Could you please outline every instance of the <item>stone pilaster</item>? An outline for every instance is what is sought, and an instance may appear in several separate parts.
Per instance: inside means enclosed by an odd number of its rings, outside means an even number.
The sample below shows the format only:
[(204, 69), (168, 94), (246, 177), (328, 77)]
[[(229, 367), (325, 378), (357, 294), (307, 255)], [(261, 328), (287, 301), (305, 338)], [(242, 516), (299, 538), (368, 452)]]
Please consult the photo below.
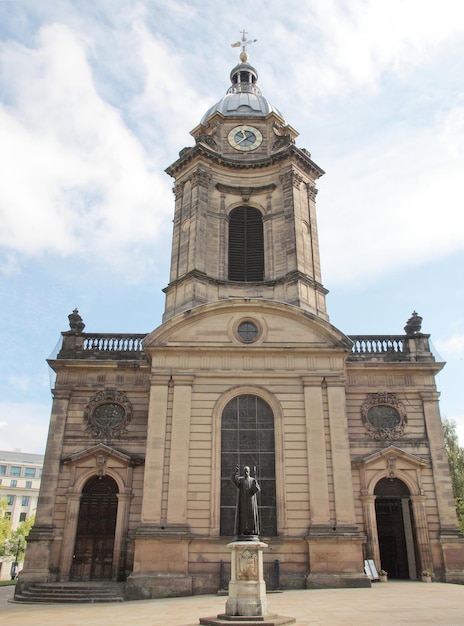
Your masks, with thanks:
[(121, 578), (125, 577), (125, 564), (121, 561), (122, 555), (126, 555), (127, 527), (128, 529), (130, 502), (133, 496), (131, 493), (117, 493), (118, 505), (114, 543), (113, 560), (112, 579), (116, 581), (121, 577)]
[(193, 377), (176, 375), (174, 381), (170, 458), (168, 499), (166, 525), (186, 525), (189, 461), (191, 404)]
[(62, 540), (60, 559), (60, 581), (68, 581), (70, 577), (77, 529), (81, 495), (80, 493), (67, 493), (67, 499), (66, 514)]
[(148, 419), (147, 448), (144, 481), (144, 494), (141, 519), (143, 523), (161, 524), (161, 512), (163, 484), (163, 477), (166, 431), (169, 376), (152, 376)]
[(419, 555), (419, 561), (421, 569), (428, 568), (433, 569), (433, 565), (431, 548), (426, 515), (425, 504), (426, 498), (423, 496), (410, 496), (412, 504), (415, 525), (417, 546)]
[(355, 526), (354, 500), (348, 432), (345, 402), (345, 392), (344, 381), (332, 381), (328, 379), (327, 394), (328, 398), (329, 422), (332, 457), (336, 526)]
[(379, 548), (376, 515), (375, 504), (376, 495), (362, 495), (363, 512), (367, 538), (366, 545), (366, 555), (368, 559), (373, 559), (375, 564), (380, 568), (380, 550)]
[(328, 489), (326, 448), (322, 390), (321, 385), (322, 381), (321, 377), (312, 378), (303, 376), (306, 425), (307, 452), (308, 462), (309, 484), (310, 519), (310, 525), (326, 525), (330, 523), (329, 497)]
[(448, 461), (444, 443), (444, 438), (438, 403), (439, 396), (439, 392), (422, 392), (421, 395), (426, 426), (433, 469), (433, 476), (437, 501), (440, 526), (440, 532), (450, 530), (455, 533), (457, 526), (457, 520), (454, 500), (452, 492)]
[(59, 550), (54, 548), (53, 543), (55, 539), (54, 510), (60, 472), (61, 456), (70, 398), (70, 391), (66, 389), (55, 389), (53, 393), (54, 397), (44, 462), (40, 493), (38, 501), (36, 521), (28, 537), (28, 547), (25, 560), (24, 569), (21, 573), (15, 592), (20, 593), (29, 583), (34, 581), (49, 582), (55, 580), (59, 565)]

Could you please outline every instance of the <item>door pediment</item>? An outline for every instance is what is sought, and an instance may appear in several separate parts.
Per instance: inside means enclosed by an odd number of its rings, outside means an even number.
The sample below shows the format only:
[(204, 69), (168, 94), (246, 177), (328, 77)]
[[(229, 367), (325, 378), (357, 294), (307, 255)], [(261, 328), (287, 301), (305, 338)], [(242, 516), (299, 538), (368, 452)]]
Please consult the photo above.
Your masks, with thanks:
[(429, 466), (429, 462), (418, 456), (405, 451), (396, 446), (392, 445), (373, 454), (367, 455), (358, 460), (359, 464), (368, 467), (376, 466), (380, 463), (385, 464), (385, 462), (389, 463), (401, 461), (401, 466), (410, 469), (418, 469)]
[(112, 466), (122, 468), (126, 468), (138, 465), (143, 464), (144, 460), (141, 455), (129, 455), (105, 444), (99, 443), (62, 459), (63, 464), (75, 467), (95, 467), (97, 475), (101, 476), (105, 475), (109, 460)]

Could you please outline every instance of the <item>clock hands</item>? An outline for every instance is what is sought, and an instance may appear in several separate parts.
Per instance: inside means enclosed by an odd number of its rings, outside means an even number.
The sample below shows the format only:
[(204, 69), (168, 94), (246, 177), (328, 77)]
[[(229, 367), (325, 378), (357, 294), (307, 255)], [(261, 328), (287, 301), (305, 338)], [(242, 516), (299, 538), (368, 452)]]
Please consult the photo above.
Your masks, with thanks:
[(241, 134), (242, 136), (242, 138), (238, 141), (236, 141), (237, 146), (238, 145), (242, 143), (243, 141), (248, 140), (252, 140), (254, 136), (254, 135), (251, 131), (247, 131), (242, 129), (236, 134)]
[(261, 132), (252, 126), (242, 125), (231, 129), (228, 135), (228, 143), (234, 148), (241, 151), (245, 151), (254, 150), (262, 144), (263, 140)]

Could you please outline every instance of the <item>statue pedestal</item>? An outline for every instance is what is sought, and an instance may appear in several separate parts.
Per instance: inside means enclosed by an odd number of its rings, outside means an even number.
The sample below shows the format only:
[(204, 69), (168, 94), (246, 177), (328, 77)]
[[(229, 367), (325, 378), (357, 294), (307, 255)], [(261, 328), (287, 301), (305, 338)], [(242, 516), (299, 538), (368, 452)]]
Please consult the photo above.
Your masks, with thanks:
[(245, 541), (237, 540), (227, 545), (231, 550), (231, 579), (229, 583), (229, 593), (224, 614), (220, 614), (216, 617), (200, 618), (200, 624), (207, 626), (234, 625), (260, 624), (264, 626), (271, 626), (291, 624), (295, 622), (294, 618), (268, 614), (266, 591), (266, 584), (264, 580), (263, 551), (267, 544), (257, 540)]
[(229, 583), (229, 595), (226, 605), (225, 614), (231, 616), (262, 616), (267, 614), (266, 584), (264, 580), (263, 551), (268, 545), (258, 540), (250, 541), (242, 541), (238, 540), (227, 545), (231, 550), (231, 579)]

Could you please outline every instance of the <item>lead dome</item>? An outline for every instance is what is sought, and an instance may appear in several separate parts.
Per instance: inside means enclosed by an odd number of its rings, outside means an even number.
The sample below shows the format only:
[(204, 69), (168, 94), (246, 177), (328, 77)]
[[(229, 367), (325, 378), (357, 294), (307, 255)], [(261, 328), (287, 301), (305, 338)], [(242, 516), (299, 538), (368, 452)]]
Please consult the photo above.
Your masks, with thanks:
[(202, 126), (206, 125), (208, 120), (214, 113), (218, 112), (225, 116), (233, 116), (254, 117), (258, 118), (265, 117), (272, 112), (278, 115), (286, 125), (285, 119), (278, 109), (271, 104), (263, 95), (257, 84), (258, 76), (256, 69), (247, 62), (242, 62), (233, 68), (230, 74), (231, 84), (225, 96), (205, 113), (200, 122)]

